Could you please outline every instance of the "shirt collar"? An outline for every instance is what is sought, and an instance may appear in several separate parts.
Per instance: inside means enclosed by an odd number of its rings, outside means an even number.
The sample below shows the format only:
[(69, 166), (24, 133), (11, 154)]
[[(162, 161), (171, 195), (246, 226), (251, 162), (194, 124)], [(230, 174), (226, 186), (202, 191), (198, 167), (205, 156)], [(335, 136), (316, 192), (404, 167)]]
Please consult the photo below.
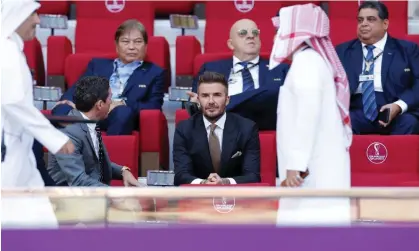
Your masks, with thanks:
[(123, 64), (121, 60), (118, 58), (114, 60), (115, 67), (116, 66), (122, 68), (127, 66), (129, 67), (133, 67), (135, 69), (142, 65), (143, 61), (137, 60), (127, 64)]
[[(88, 123), (87, 125), (89, 129), (90, 130), (95, 131), (96, 129), (96, 124), (92, 123)], [(80, 112), (83, 118), (87, 120), (90, 120), (90, 118), (86, 116), (83, 112)]]
[(20, 36), (21, 35), (18, 35), (15, 31), (10, 37), (10, 39), (16, 43), (17, 44), (20, 51), (23, 51), (24, 47), (24, 42)]
[[(385, 43), (386, 45), (387, 37), (388, 37), (387, 32), (386, 32), (383, 38), (375, 43), (376, 44), (372, 44), (376, 47), (375, 48), (381, 49), (379, 50), (384, 51)], [(365, 48), (366, 44), (362, 43), (362, 47)]]
[[(237, 56), (233, 56), (233, 66), (240, 65), (237, 63), (243, 62), (236, 57)], [(249, 63), (253, 64), (257, 64), (259, 61), (259, 57), (258, 55), (255, 59), (248, 61)], [(241, 64), (240, 66), (242, 67)]]
[[(223, 130), (225, 125), (226, 119), (226, 113), (224, 113), (215, 123), (217, 126), (218, 127), (222, 129)], [(204, 124), (206, 129), (208, 129), (212, 123), (205, 118), (205, 116), (203, 116)]]

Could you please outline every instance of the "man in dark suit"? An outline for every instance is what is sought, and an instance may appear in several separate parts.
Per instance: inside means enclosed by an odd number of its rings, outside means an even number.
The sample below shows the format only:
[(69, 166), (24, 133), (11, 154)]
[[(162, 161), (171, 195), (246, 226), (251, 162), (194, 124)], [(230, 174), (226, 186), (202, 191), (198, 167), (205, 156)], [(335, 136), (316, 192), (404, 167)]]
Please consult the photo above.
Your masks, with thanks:
[[(227, 111), (239, 114), (256, 122), (260, 130), (275, 130), (276, 126), (276, 112), (279, 88), (285, 79), (289, 66), (284, 64), (270, 71), (268, 70), (269, 61), (260, 57), (260, 51), (261, 43), (259, 35), (260, 31), (254, 21), (247, 19), (243, 19), (236, 22), (232, 27), (230, 33), (230, 37), (227, 43), (228, 47), (233, 51), (233, 58), (205, 63), (201, 68), (198, 76), (202, 75), (203, 72), (210, 71), (223, 74), (229, 84), (229, 90), (230, 102), (227, 107)], [(192, 102), (196, 101), (197, 83), (197, 78), (195, 78), (192, 90), (190, 94)]]
[[(389, 15), (387, 7), (382, 2), (366, 1), (360, 5), (358, 12), (358, 39), (347, 42), (337, 46), (336, 50), (345, 68), (350, 84), (351, 97), (350, 112), (354, 134), (390, 134), (395, 135), (419, 133), (418, 123), (419, 109), (419, 49), (416, 44), (391, 37), (387, 32), (389, 24)], [(383, 112), (387, 109), (389, 114), (387, 122)]]
[(252, 121), (232, 113), (226, 113), (226, 107), (229, 101), (228, 90), (228, 85), (223, 75), (213, 72), (205, 72), (199, 77), (198, 86), (198, 101), (203, 112), (196, 114), (187, 120), (180, 122), (177, 127), (174, 135), (173, 154), (175, 177), (174, 185), (189, 184), (222, 184), (255, 183), (260, 182), (260, 146), (257, 125)]
[[(58, 186), (108, 186), (112, 179), (123, 179), (126, 186), (140, 186), (128, 167), (121, 166), (110, 161), (106, 148), (102, 141), (101, 132), (95, 124), (76, 123), (67, 126), (61, 130), (72, 140), (75, 147), (74, 153), (70, 155), (60, 154), (53, 155), (49, 154), (48, 163), (48, 171)], [(75, 104), (76, 109), (71, 110), (69, 115), (74, 116), (78, 116), (90, 120), (101, 120), (107, 118), (112, 99), (112, 91), (106, 78), (98, 77), (86, 77), (79, 80), (76, 85), (73, 99)]]
[[(113, 93), (110, 111), (108, 118), (100, 124), (101, 130), (106, 130), (108, 135), (126, 135), (131, 134), (134, 129), (138, 129), (138, 115), (141, 110), (150, 109), (161, 109), (163, 104), (165, 71), (160, 67), (149, 62), (144, 61), (146, 54), (148, 38), (147, 32), (142, 24), (136, 20), (127, 20), (117, 30), (115, 34), (115, 41), (118, 58), (114, 60), (108, 59), (100, 59), (96, 58), (91, 60), (83, 76), (100, 76), (109, 79), (111, 88)], [(72, 99), (75, 89), (74, 84), (70, 89), (66, 91), (58, 104), (52, 111), (52, 115), (66, 115), (74, 106)]]

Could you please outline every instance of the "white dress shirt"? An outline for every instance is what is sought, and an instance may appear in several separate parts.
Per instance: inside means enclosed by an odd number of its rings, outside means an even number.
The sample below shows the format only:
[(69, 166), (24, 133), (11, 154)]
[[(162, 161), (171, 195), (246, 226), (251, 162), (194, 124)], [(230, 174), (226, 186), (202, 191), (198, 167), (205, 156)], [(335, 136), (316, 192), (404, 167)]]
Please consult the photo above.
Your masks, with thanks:
[[(382, 62), (384, 54), (381, 54), (374, 62), (374, 90), (377, 92), (383, 92), (383, 88), (382, 84), (381, 77)], [(375, 57), (384, 51), (385, 43), (386, 45), (388, 35), (386, 33), (383, 38), (376, 43), (374, 44), (375, 48), (373, 51), (373, 56)], [(399, 100), (393, 103), (399, 105), (402, 111), (401, 113), (404, 113), (408, 108), (407, 104), (403, 101)], [(366, 47), (366, 44), (362, 43), (363, 57), (363, 69), (362, 69), (364, 72), (365, 64), (365, 59), (367, 55), (368, 51)], [(362, 94), (362, 85), (363, 83), (361, 82), (358, 87), (355, 93)]]
[[(99, 141), (97, 137), (96, 126), (96, 124), (90, 123), (88, 123), (87, 126), (93, 143), (96, 156), (99, 158)], [(82, 117), (87, 120), (91, 120), (82, 112), (81, 113)]]
[[(220, 145), (220, 149), (222, 153), (223, 132), (225, 126), (226, 118), (226, 113), (224, 113), (215, 123), (217, 126), (214, 131), (215, 135), (218, 137)], [(212, 123), (209, 121), (203, 116), (204, 123), (207, 133), (207, 137), (209, 140), (210, 132), (210, 128)], [(204, 179), (198, 179), (200, 178), (193, 180), (191, 184), (200, 184), (200, 182)], [(234, 179), (230, 178), (228, 178), (231, 184), (236, 184), (236, 182)]]
[[(238, 63), (242, 62), (237, 57), (233, 56), (233, 67), (229, 77), (229, 83), (228, 92), (229, 96), (239, 94), (243, 92), (243, 84), (242, 71), (244, 67)], [(250, 61), (248, 67), (253, 79), (254, 84), (254, 88), (257, 89), (259, 88), (259, 56), (254, 59)]]

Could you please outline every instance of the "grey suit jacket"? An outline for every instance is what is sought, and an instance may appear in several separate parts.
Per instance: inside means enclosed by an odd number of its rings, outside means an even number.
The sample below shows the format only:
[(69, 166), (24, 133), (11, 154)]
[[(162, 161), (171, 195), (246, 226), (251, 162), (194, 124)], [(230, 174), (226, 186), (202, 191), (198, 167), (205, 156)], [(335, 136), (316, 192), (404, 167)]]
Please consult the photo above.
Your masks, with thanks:
[[(116, 164), (110, 161), (106, 147), (103, 145), (105, 160), (103, 174), (103, 181), (99, 182), (100, 174), (100, 169), (99, 160), (95, 152), (93, 142), (88, 129), (87, 124), (77, 123), (66, 126), (60, 130), (64, 133), (71, 139), (75, 147), (74, 153), (70, 155), (66, 154), (58, 154), (54, 155), (49, 152), (48, 165), (48, 171), (50, 175), (58, 185), (81, 186), (105, 186), (109, 185), (112, 179), (122, 179), (122, 166)], [(80, 112), (74, 109), (68, 114), (71, 116), (82, 116)]]

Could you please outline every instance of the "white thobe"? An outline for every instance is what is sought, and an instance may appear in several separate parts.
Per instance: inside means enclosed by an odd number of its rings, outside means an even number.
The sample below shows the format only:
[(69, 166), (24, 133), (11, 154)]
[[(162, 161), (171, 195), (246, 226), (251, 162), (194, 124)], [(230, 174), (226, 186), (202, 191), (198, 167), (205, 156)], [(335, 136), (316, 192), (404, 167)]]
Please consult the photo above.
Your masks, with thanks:
[[(3, 141), (7, 147), (5, 159), (1, 166), (1, 188), (39, 188), (44, 187), (44, 182), (37, 168), (36, 161), (32, 149), (34, 138), (49, 149), (52, 153), (56, 153), (70, 138), (53, 127), (50, 123), (33, 104), (33, 92), (32, 77), (23, 52), (23, 40), (15, 32), (7, 39), (2, 39), (1, 44), (2, 55), (1, 64), (1, 126), (4, 131)], [(57, 226), (57, 221), (49, 199), (44, 197), (30, 198), (8, 198), (2, 197), (2, 226), (15, 227), (46, 227)]]
[[(279, 176), (281, 182), (286, 179), (286, 170), (311, 171), (300, 188), (311, 189), (350, 189), (350, 162), (349, 153), (346, 149), (346, 136), (336, 101), (336, 90), (330, 65), (316, 52), (310, 48), (303, 50), (297, 51), (293, 56), (293, 60), (285, 81), (280, 91), (277, 114), (277, 143)], [(292, 198), (280, 198), (277, 222), (278, 225), (288, 225), (299, 224), (303, 225), (322, 224), (349, 224), (351, 220), (350, 205), (350, 198)], [(299, 188), (280, 188), (284, 189), (301, 189)]]

